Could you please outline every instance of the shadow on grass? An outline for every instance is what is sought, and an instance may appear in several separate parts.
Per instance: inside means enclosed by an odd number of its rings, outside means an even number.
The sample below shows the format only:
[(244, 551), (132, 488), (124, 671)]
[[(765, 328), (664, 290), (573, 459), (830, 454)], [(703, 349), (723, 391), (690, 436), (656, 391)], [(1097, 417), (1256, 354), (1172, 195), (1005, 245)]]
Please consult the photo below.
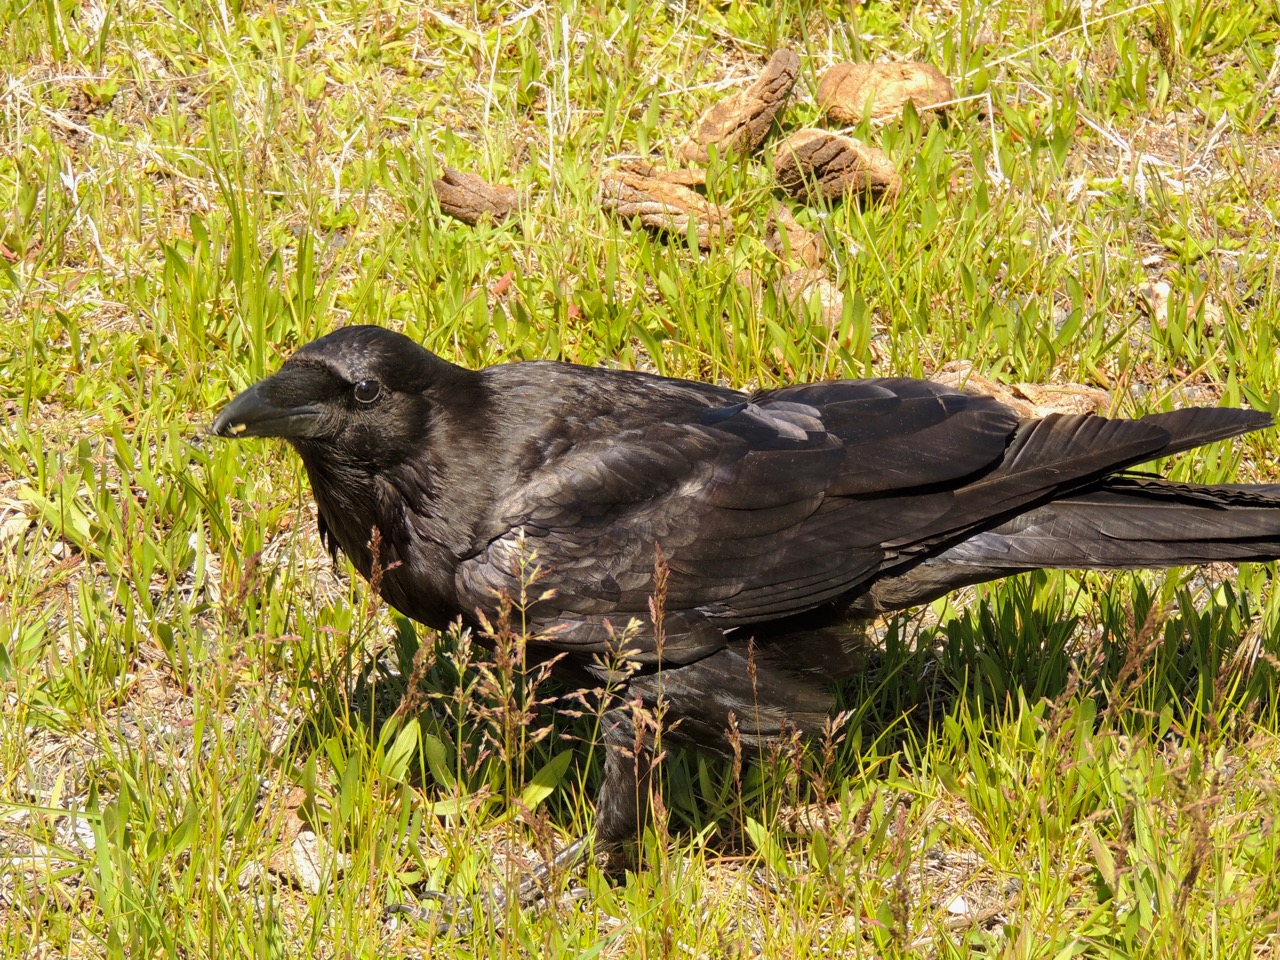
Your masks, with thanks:
[[(1277, 696), (1274, 622), (1230, 582), (1211, 589), (1163, 582), (1155, 591), (1143, 580), (1121, 575), (1100, 578), (1087, 592), (1071, 577), (1039, 573), (1007, 580), (953, 615), (900, 617), (876, 626), (850, 654), (861, 666), (838, 686), (834, 728), (824, 742), (788, 744), (742, 763), (671, 749), (663, 759), (660, 800), (675, 829), (720, 836), (729, 849), (741, 848), (740, 822), (770, 808), (832, 797), (849, 778), (873, 777), (889, 763), (908, 768), (936, 740), (947, 717), (979, 717), (982, 730), (1018, 719), (1028, 706), (1092, 701), (1094, 729), (1156, 740), (1246, 730), (1259, 716), (1274, 715)], [(397, 617), (397, 631), (385, 653), (364, 660), (347, 688), (320, 690), (311, 723), (298, 734), (316, 742), (342, 729), (361, 732), (372, 746), (384, 743), (387, 722), (418, 721), (417, 756), (407, 771), (413, 783), (434, 795), (455, 798), (488, 796), (498, 810), (505, 795), (519, 806), (520, 790), (570, 750), (577, 763), (560, 765), (551, 787), (576, 786), (548, 791), (540, 813), (515, 812), (536, 827), (543, 817), (575, 834), (589, 826), (588, 803), (599, 786), (603, 754), (597, 729), (602, 700), (550, 679), (546, 664), (523, 664), (511, 631), (478, 643), (466, 632), (419, 636), (412, 622)], [(1249, 584), (1261, 587), (1267, 571), (1258, 567)]]

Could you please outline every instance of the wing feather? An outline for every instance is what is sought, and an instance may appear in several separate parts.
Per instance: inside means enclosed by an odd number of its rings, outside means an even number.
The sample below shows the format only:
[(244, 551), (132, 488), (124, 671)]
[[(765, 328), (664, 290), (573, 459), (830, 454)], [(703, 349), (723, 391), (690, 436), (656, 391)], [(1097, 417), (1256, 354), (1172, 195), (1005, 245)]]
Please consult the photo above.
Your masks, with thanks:
[(810, 611), (1060, 495), (1069, 494), (1118, 469), (1200, 443), (1257, 428), (1264, 416), (1228, 411), (1181, 411), (1131, 421), (1065, 416), (1023, 421), (1003, 404), (925, 381), (893, 379), (817, 383), (746, 395), (656, 378), (595, 370), (576, 386), (572, 405), (544, 420), (524, 446), (529, 454), (456, 574), (458, 595), (474, 606), (489, 606), (494, 594), (519, 592), (518, 571), (533, 557), (551, 593), (524, 612), (535, 628), (551, 632), (548, 642), (576, 651), (607, 652), (631, 619), (643, 623), (627, 640), (640, 658), (658, 658), (658, 639), (647, 621), (658, 552), (668, 565), (664, 657), (676, 663), (697, 660), (724, 642), (724, 630)]
[[(499, 592), (516, 593), (520, 556), (533, 554), (557, 593), (531, 610), (535, 623), (562, 625), (551, 642), (573, 649), (603, 649), (631, 617), (647, 620), (658, 548), (669, 567), (665, 658), (679, 660), (705, 655), (707, 639), (730, 627), (798, 613), (838, 597), (875, 572), (885, 556), (881, 543), (940, 517), (954, 502), (949, 491), (892, 498), (885, 491), (956, 482), (998, 462), (1018, 420), (1000, 404), (917, 380), (838, 381), (774, 391), (719, 404), (665, 411), (663, 418), (571, 444), (530, 443), (542, 457), (494, 508), (487, 537), (457, 571), (458, 592), (479, 606)], [(868, 501), (849, 496), (857, 491), (876, 495)]]

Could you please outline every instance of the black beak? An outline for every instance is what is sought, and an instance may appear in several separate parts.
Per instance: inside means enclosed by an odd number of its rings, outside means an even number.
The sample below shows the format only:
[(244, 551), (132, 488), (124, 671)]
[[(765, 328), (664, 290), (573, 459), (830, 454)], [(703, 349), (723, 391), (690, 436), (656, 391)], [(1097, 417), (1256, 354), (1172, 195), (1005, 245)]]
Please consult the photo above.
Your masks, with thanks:
[(269, 399), (273, 377), (259, 382), (238, 395), (219, 412), (211, 427), (211, 433), (216, 436), (233, 438), (244, 437), (273, 437), (291, 439), (314, 437), (321, 431), (324, 410), (320, 404), (284, 407), (278, 406)]

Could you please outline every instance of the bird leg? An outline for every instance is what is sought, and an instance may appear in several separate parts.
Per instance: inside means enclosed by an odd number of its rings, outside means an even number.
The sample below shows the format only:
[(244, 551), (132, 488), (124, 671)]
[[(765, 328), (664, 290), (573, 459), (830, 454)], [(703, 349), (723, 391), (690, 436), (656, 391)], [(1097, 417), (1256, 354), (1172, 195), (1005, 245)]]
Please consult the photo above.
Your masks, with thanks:
[[(560, 851), (550, 860), (524, 872), (521, 880), (511, 892), (500, 883), (487, 891), (480, 891), (478, 909), (471, 906), (465, 898), (436, 891), (426, 891), (421, 895), (423, 900), (440, 904), (440, 910), (430, 911), (418, 904), (402, 903), (389, 905), (386, 910), (387, 915), (408, 915), (420, 920), (435, 923), (439, 933), (453, 932), (464, 934), (473, 929), (477, 915), (491, 919), (499, 927), (513, 895), (520, 908), (534, 908), (544, 901), (544, 892), (551, 876), (575, 867), (591, 848), (592, 837), (588, 835), (578, 839)], [(569, 898), (578, 899), (580, 895), (578, 891), (572, 891)]]
[[(793, 730), (809, 736), (822, 729), (833, 699), (824, 679), (800, 668), (770, 645), (757, 652), (751, 643), (735, 644), (691, 664), (665, 667), (662, 671), (632, 677), (626, 691), (634, 700), (605, 711), (601, 721), (605, 749), (604, 778), (597, 798), (595, 832), (567, 846), (546, 863), (526, 872), (512, 890), (500, 886), (483, 895), (480, 909), (484, 915), (499, 918), (513, 895), (523, 908), (539, 903), (551, 875), (572, 868), (590, 853), (611, 855), (639, 837), (650, 810), (649, 790), (653, 769), (654, 716), (660, 718), (663, 742), (734, 756), (733, 736), (741, 747), (757, 751)], [(429, 892), (425, 897), (442, 903), (440, 929), (470, 929), (476, 913), (456, 898)], [(419, 908), (406, 907), (393, 910), (425, 916)], [(829, 656), (824, 665), (835, 674), (837, 663)], [(776, 645), (790, 650), (795, 644), (778, 641)]]
[(649, 792), (654, 763), (643, 733), (639, 732), (633, 715), (634, 705), (610, 709), (602, 716), (603, 736), (605, 747), (604, 776), (596, 802), (595, 853), (613, 853), (639, 838), (647, 819), (649, 810)]
[[(525, 872), (513, 891), (500, 884), (480, 894), (479, 914), (499, 924), (513, 896), (521, 908), (536, 907), (542, 900), (551, 876), (572, 869), (591, 853), (614, 853), (637, 838), (646, 820), (649, 806), (648, 795), (653, 765), (650, 752), (639, 736), (629, 707), (619, 707), (606, 712), (602, 718), (605, 753), (604, 777), (597, 799), (595, 831), (574, 841), (549, 860)], [(404, 903), (389, 905), (387, 915), (407, 915), (436, 924), (439, 932), (469, 932), (474, 926), (477, 910), (460, 898), (437, 891), (426, 891), (422, 898), (442, 905), (440, 911), (427, 911), (421, 905)], [(576, 890), (569, 897), (578, 899)]]

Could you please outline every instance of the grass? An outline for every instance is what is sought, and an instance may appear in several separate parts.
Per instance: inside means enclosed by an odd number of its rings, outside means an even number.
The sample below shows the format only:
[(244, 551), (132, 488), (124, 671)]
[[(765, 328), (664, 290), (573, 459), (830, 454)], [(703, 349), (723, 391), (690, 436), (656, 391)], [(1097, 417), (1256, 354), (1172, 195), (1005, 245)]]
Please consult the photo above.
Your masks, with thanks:
[[(644, 838), (639, 867), (619, 880), (592, 866), (553, 885), (586, 888), (585, 900), (461, 934), (383, 922), (383, 907), (434, 888), (468, 896), (590, 827), (600, 760), (593, 717), (508, 660), (484, 661), (466, 638), (416, 634), (321, 554), (297, 462), (276, 446), (214, 443), (199, 433), (220, 404), (310, 338), (348, 321), (390, 324), (466, 365), (555, 356), (759, 387), (817, 377), (931, 373), (957, 357), (1000, 382), (1080, 382), (1108, 389), (1121, 416), (1197, 401), (1277, 410), (1280, 7), (1271, 2), (923, 3), (446, 4), (322, 0), (307, 4), (0, 0), (0, 310), (0, 956), (449, 956), (698, 957), (905, 956), (1274, 956), (1280, 915), (1277, 665), (1280, 600), (1270, 567), (1022, 577), (875, 627), (862, 673), (843, 692), (847, 721), (827, 742), (737, 764), (673, 753), (660, 793), (670, 826)], [(742, 83), (782, 43), (805, 62), (787, 130), (819, 121), (812, 95), (823, 68), (841, 59), (922, 58), (955, 78), (962, 98), (945, 123), (900, 122), (857, 129), (893, 156), (905, 185), (893, 204), (796, 209), (833, 250), (827, 270), (846, 297), (838, 326), (734, 282), (743, 270), (772, 280), (785, 270), (761, 243), (772, 205), (768, 157), (715, 164), (709, 192), (732, 211), (735, 238), (705, 254), (629, 229), (598, 209), (596, 166), (619, 153), (670, 153), (705, 106)], [(515, 222), (470, 228), (440, 217), (429, 184), (441, 162), (522, 188), (530, 199)], [(1280, 482), (1274, 433), (1180, 458), (1173, 476)], [(417, 710), (395, 712), (412, 678)]]

